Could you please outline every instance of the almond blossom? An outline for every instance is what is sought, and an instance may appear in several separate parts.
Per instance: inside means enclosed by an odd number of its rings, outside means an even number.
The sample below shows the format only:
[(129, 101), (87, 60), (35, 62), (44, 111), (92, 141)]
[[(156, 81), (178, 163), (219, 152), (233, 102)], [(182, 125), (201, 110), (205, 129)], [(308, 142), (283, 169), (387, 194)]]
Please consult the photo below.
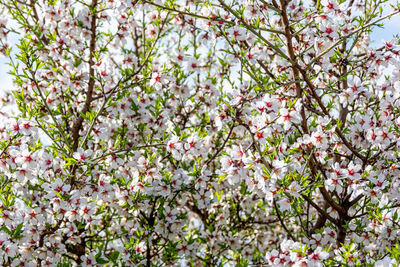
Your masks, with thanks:
[(400, 52), (397, 38), (373, 44), (375, 28), (399, 14), (399, 8), (379, 1), (265, 1), (257, 0), (235, 1), (140, 1), (66, 0), (29, 2), (0, 0), (0, 53), (9, 65), (13, 86), (3, 89), (0, 100), (0, 266), (294, 266), (391, 265), (398, 260), (397, 236), (399, 232), (400, 194), (399, 141), (400, 132), (399, 83)]

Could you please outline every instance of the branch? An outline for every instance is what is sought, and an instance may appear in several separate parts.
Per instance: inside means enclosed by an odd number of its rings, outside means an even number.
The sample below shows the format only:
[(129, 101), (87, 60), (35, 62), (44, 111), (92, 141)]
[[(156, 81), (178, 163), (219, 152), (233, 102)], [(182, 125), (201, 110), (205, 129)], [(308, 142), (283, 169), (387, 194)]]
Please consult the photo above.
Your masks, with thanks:
[(328, 52), (334, 48), (340, 43), (348, 38), (354, 34), (358, 33), (358, 32), (367, 28), (383, 20), (399, 13), (400, 13), (400, 9), (396, 11), (391, 13), (387, 15), (373, 21), (359, 28), (348, 34), (343, 36), (340, 38), (323, 52), (318, 55), (310, 62), (306, 68), (306, 70), (310, 68), (311, 68), (311, 66), (323, 56), (328, 53)]
[(300, 195), (309, 203), (322, 215), (327, 219), (329, 220), (336, 225), (338, 224), (337, 220), (330, 216), (327, 212), (323, 210), (314, 202), (306, 195), (304, 194)]
[(232, 125), (230, 128), (230, 130), (226, 138), (225, 139), (223, 144), (218, 149), (214, 154), (205, 164), (206, 165), (210, 164), (218, 155), (223, 149), (224, 148), (232, 133), (235, 126), (236, 125)]
[[(88, 88), (86, 94), (86, 100), (84, 106), (79, 115), (77, 119), (76, 119), (72, 128), (72, 141), (73, 143), (72, 148), (73, 152), (77, 150), (79, 143), (79, 132), (82, 126), (84, 118), (81, 114), (85, 114), (89, 109), (92, 101), (94, 86), (95, 86), (94, 69), (93, 67), (95, 63), (94, 60), (94, 55), (96, 48), (96, 28), (97, 16), (96, 12), (92, 14), (91, 27), (91, 37), (89, 50), (89, 77)], [(93, 0), (91, 7), (94, 10), (97, 4), (97, 0)]]
[(280, 223), (289, 236), (293, 241), (296, 241), (296, 239), (289, 230), (286, 226), (281, 217), (280, 214), (279, 210), (276, 203), (275, 199), (273, 199), (273, 202), (275, 210), (277, 214), (278, 220), (279, 218)]

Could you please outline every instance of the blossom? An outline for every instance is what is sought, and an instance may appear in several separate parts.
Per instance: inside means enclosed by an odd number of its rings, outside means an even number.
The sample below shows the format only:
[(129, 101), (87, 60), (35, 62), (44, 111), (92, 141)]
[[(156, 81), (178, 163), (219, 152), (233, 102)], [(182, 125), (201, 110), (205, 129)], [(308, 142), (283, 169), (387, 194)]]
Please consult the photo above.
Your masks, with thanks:
[[(272, 266), (325, 266), (334, 262), (340, 265), (390, 265), (396, 259), (400, 187), (399, 149), (400, 107), (400, 52), (395, 40), (385, 40), (380, 47), (373, 47), (370, 36), (377, 24), (384, 23), (385, 12), (364, 12), (360, 21), (360, 10), (379, 10), (378, 2), (322, 0), (318, 5), (307, 5), (295, 0), (272, 6), (265, 1), (218, 1), (217, 5), (205, 5), (200, 1), (89, 1), (77, 2), (73, 0), (54, 3), (30, 2), (29, 10), (1, 1), (0, 36), (0, 54), (9, 54), (15, 84), (0, 94), (0, 265), (23, 266), (55, 266), (69, 264), (83, 266), (106, 264), (120, 266), (163, 265), (268, 264)], [(8, 39), (12, 32), (22, 34), (19, 40)], [(19, 55), (10, 54), (12, 46), (18, 47)]]
[(5, 254), (6, 257), (11, 258), (15, 257), (17, 254), (18, 248), (16, 244), (10, 243), (7, 242), (4, 246), (4, 250)]
[(290, 111), (286, 109), (280, 109), (280, 116), (277, 122), (283, 124), (284, 130), (286, 131), (291, 127), (292, 123), (294, 123), (298, 121), (298, 113), (294, 111), (295, 110)]
[(300, 197), (300, 193), (301, 187), (298, 183), (299, 182), (295, 181), (290, 184), (289, 189), (288, 191), (290, 195), (293, 195), (291, 196), (298, 198), (296, 197)]
[(321, 247), (317, 247), (317, 248), (309, 257), (310, 263), (314, 265), (312, 266), (323, 266), (321, 263), (321, 261), (326, 259), (329, 257), (329, 253), (325, 251), (323, 251)]
[(58, 194), (59, 194), (63, 195), (68, 193), (71, 187), (69, 184), (65, 184), (60, 178), (56, 178), (53, 183), (47, 183), (43, 185), (47, 192), (47, 196), (50, 198), (55, 196)]
[(282, 212), (286, 211), (291, 209), (291, 202), (287, 199), (282, 199), (278, 201), (277, 202), (278, 206), (279, 204), (279, 210)]
[(76, 153), (75, 151), (73, 155), (73, 156), (77, 161), (81, 162), (85, 162), (89, 163), (90, 161), (90, 157), (93, 153), (93, 151), (91, 149), (85, 150), (82, 148), (78, 148)]

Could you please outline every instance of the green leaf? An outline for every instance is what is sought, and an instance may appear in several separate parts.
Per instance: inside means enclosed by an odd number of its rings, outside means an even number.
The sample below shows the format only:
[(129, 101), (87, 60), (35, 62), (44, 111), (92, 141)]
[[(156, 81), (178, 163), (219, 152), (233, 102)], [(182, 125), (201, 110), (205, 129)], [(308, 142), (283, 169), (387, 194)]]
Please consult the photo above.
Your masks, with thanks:
[(9, 227), (4, 226), (0, 228), (0, 230), (7, 232), (9, 236), (12, 236), (13, 235), (12, 231), (7, 228)]
[(23, 236), (20, 235), (23, 225), (23, 223), (20, 223), (14, 231), (13, 236), (15, 238), (19, 238)]
[(107, 254), (107, 258), (111, 261), (116, 261), (118, 258), (120, 253), (117, 251), (115, 251), (113, 252), (108, 255)]
[(109, 263), (109, 260), (108, 260), (101, 258), (96, 258), (96, 262), (100, 264), (104, 264)]
[(64, 167), (72, 166), (70, 165), (74, 165), (78, 162), (73, 158), (67, 158), (66, 160), (65, 158), (66, 164), (65, 163)]

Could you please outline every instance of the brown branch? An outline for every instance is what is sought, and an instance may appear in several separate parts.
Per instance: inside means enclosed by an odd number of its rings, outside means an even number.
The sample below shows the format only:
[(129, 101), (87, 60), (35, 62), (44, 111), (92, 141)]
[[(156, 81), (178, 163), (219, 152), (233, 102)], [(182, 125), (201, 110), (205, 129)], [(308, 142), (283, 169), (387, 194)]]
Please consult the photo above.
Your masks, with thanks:
[(332, 217), (325, 211), (320, 208), (316, 203), (312, 201), (313, 200), (306, 195), (304, 194), (300, 195), (317, 210), (320, 214), (324, 216), (324, 218), (328, 219), (329, 220), (336, 225), (338, 224), (338, 221)]
[(258, 59), (257, 61), (261, 67), (262, 67), (269, 77), (275, 81), (278, 85), (282, 85), (282, 84), (275, 76), (268, 68), (264, 63), (262, 60)]
[[(289, 21), (286, 10), (288, 3), (288, 2), (284, 0), (280, 0), (281, 8), (281, 13), (282, 23), (285, 31), (285, 35), (287, 44), (287, 48), (289, 55), (289, 57), (291, 61), (296, 63), (296, 64), (292, 64), (292, 70), (295, 81), (296, 91), (296, 96), (298, 99), (302, 99), (303, 91), (303, 90), (299, 81), (299, 71), (297, 67), (296, 59), (296, 56), (293, 48), (292, 37), (291, 29), (289, 25)], [(302, 129), (304, 133), (307, 133), (308, 131), (307, 119), (305, 113), (304, 106), (302, 106), (300, 112), (300, 114), (302, 118), (302, 124), (301, 122)]]
[(189, 203), (186, 204), (189, 209), (193, 212), (199, 216), (205, 227), (207, 225), (207, 221), (208, 217), (206, 213), (205, 215), (194, 203), (193, 205)]
[[(89, 111), (92, 100), (94, 87), (95, 86), (94, 69), (93, 67), (95, 63), (94, 60), (94, 55), (96, 48), (96, 31), (97, 15), (95, 11), (92, 15), (91, 26), (90, 31), (91, 29), (91, 37), (89, 51), (90, 55), (89, 56), (89, 77), (88, 88), (86, 92), (86, 98), (84, 106), (81, 111), (74, 123), (72, 129), (72, 151), (76, 151), (79, 145), (79, 133), (82, 127), (84, 117), (80, 114), (84, 114)], [(92, 9), (94, 10), (97, 5), (97, 0), (93, 0), (91, 6)]]
[(355, 199), (350, 202), (349, 202), (348, 206), (349, 204), (349, 207), (351, 207), (356, 204), (359, 200), (361, 200), (364, 196), (365, 195), (362, 194), (358, 195)]
[(346, 213), (346, 211), (338, 204), (333, 200), (329, 193), (324, 186), (323, 186), (319, 188), (322, 195), (323, 195), (325, 202), (326, 200), (328, 204), (341, 215), (345, 215)]
[(280, 223), (289, 236), (293, 241), (296, 241), (296, 239), (289, 230), (286, 226), (281, 216), (280, 215), (279, 208), (277, 206), (275, 199), (273, 199), (274, 208), (276, 212), (278, 218), (280, 222)]
[(232, 125), (230, 128), (230, 130), (226, 138), (225, 139), (223, 144), (218, 149), (214, 154), (214, 155), (204, 164), (207, 165), (213, 161), (219, 154), (225, 146), (231, 135), (235, 126), (236, 125)]

